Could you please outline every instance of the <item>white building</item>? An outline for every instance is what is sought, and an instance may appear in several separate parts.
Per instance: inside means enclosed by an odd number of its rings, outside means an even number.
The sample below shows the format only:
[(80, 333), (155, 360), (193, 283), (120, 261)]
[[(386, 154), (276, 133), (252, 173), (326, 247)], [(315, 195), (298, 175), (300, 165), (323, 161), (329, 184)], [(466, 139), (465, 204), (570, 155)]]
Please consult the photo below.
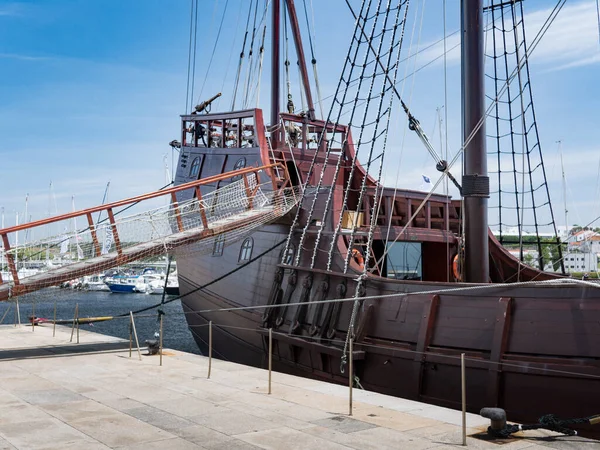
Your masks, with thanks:
[(563, 255), (564, 264), (566, 272), (598, 272), (598, 254), (591, 252), (569, 252)]

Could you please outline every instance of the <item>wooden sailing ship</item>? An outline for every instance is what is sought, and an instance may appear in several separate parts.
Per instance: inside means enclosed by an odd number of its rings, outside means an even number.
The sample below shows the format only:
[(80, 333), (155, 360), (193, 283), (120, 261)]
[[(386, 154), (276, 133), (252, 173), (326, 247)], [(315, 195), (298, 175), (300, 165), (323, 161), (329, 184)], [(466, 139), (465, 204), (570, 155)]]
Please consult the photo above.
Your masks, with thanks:
[[(272, 169), (261, 174), (276, 190), (286, 182), (303, 190), (299, 206), (283, 219), (263, 226), (238, 241), (216, 236), (212, 256), (199, 257), (189, 250), (178, 253), (179, 288), (190, 329), (202, 351), (208, 347), (208, 321), (214, 321), (213, 353), (220, 358), (254, 366), (264, 366), (268, 331), (273, 328), (275, 370), (337, 382), (347, 382), (347, 358), (353, 358), (356, 381), (365, 389), (455, 408), (460, 406), (460, 354), (466, 353), (468, 406), (474, 412), (485, 406), (502, 406), (511, 420), (535, 420), (544, 413), (581, 417), (597, 413), (600, 402), (600, 290), (589, 283), (576, 283), (526, 265), (509, 253), (488, 229), (488, 199), (490, 195), (485, 136), (483, 20), (482, 0), (462, 1), (464, 165), (460, 183), (462, 198), (382, 186), (380, 176), (373, 175), (372, 152), (363, 167), (356, 156), (361, 147), (372, 148), (363, 136), (356, 143), (352, 127), (341, 123), (333, 108), (327, 119), (316, 118), (294, 0), (283, 0), (297, 52), (307, 106), (303, 112), (281, 112), (279, 40), (282, 1), (272, 1), (272, 25), (271, 110), (268, 124), (258, 107), (220, 113), (205, 113), (206, 104), (181, 119), (181, 146), (175, 183), (179, 184), (246, 167), (282, 163), (288, 172)], [(381, 84), (388, 83), (388, 95), (394, 97), (394, 63), (385, 68), (385, 61), (393, 51), (377, 51), (366, 27), (369, 15), (364, 2), (357, 16), (355, 35), (370, 47), (373, 66), (381, 65)], [(406, 1), (388, 2), (383, 29), (399, 33), (389, 42), (399, 42)], [(497, 2), (489, 7), (491, 15), (520, 2)], [(412, 129), (418, 131), (419, 124), (400, 98)], [(446, 176), (452, 163), (438, 161), (438, 169)], [(223, 181), (202, 188), (202, 195), (223, 186)], [(178, 193), (179, 202), (192, 198), (194, 191)], [(232, 272), (205, 290), (201, 286)], [(248, 308), (224, 313), (215, 310), (233, 307)], [(348, 339), (353, 338), (353, 354), (348, 355)], [(379, 0), (377, 13), (386, 10)], [(560, 251), (559, 240), (551, 242)]]

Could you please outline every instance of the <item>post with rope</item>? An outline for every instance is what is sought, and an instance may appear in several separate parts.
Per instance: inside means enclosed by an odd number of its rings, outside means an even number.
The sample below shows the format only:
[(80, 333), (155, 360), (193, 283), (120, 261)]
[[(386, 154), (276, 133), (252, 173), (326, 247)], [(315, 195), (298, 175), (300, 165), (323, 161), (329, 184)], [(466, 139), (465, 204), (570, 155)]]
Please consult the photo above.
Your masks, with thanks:
[(77, 302), (75, 309), (72, 327), (72, 331), (70, 339), (70, 343), (71, 342), (73, 341), (74, 331), (75, 333), (76, 320), (78, 317), (78, 304)]
[(160, 361), (159, 365), (162, 366), (163, 364), (163, 318), (164, 312), (163, 314), (161, 309), (161, 313), (159, 313), (160, 318), (159, 339), (159, 361)]
[(15, 328), (18, 324), (19, 328), (21, 324), (20, 311), (19, 298), (17, 295), (16, 300), (15, 319)]
[(131, 317), (128, 325), (129, 331), (129, 358), (133, 357), (132, 356), (132, 342), (133, 338), (132, 323), (133, 323)]
[(210, 379), (212, 362), (212, 321), (209, 321), (209, 355), (208, 370), (207, 379)]
[(170, 255), (168, 255), (168, 261), (165, 279), (161, 301), (160, 307), (158, 309), (159, 320), (160, 324), (159, 335), (159, 363), (162, 367), (163, 357), (163, 320), (164, 312), (163, 308), (165, 304), (165, 299), (172, 259)]
[(131, 325), (135, 339), (138, 353), (138, 356), (140, 361), (142, 360), (141, 356), (141, 352), (139, 344), (139, 342), (136, 330), (135, 325), (134, 319), (132, 311), (130, 311), (130, 315)]
[(348, 375), (349, 379), (349, 416), (353, 416), (353, 337), (351, 334), (349, 341), (349, 362), (348, 360), (349, 367), (349, 371)]
[(268, 394), (270, 395), (272, 391), (272, 328), (269, 328), (269, 335), (268, 356)]
[(53, 337), (55, 337), (56, 327), (56, 323), (57, 305), (57, 300), (55, 296), (54, 308), (53, 317)]
[(461, 392), (462, 396), (461, 400), (462, 404), (462, 445), (465, 446), (467, 445), (466, 434), (466, 382), (465, 359), (465, 353), (461, 353)]

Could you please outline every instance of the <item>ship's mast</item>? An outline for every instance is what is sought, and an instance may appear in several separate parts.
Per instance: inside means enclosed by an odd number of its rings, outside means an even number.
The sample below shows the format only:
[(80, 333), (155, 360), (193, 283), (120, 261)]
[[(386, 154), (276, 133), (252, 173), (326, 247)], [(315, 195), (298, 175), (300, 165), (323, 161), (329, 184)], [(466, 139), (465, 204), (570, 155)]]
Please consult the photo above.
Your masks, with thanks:
[(308, 108), (308, 117), (311, 121), (315, 119), (315, 114), (314, 107), (308, 74), (300, 31), (295, 7), (294, 0), (286, 0), (287, 9), (289, 14), (289, 19), (292, 30), (298, 61), (300, 71), (302, 80), (301, 80), (304, 90)]
[[(274, 0), (272, 7), (272, 48), (271, 71), (271, 126), (275, 126), (279, 124), (280, 102), (280, 19), (280, 12), (281, 0)], [(278, 133), (272, 133), (272, 144), (273, 148), (277, 147), (276, 137)]]
[(483, 0), (461, 0), (462, 56), (462, 94), (463, 143), (468, 142), (464, 149), (464, 159), (462, 185), (462, 194), (464, 198), (465, 242), (465, 262), (464, 277), (465, 281), (487, 283), (489, 279), (488, 224), (489, 179), (487, 169), (487, 158), (485, 136), (484, 49), (483, 32), (484, 28), (483, 15)]

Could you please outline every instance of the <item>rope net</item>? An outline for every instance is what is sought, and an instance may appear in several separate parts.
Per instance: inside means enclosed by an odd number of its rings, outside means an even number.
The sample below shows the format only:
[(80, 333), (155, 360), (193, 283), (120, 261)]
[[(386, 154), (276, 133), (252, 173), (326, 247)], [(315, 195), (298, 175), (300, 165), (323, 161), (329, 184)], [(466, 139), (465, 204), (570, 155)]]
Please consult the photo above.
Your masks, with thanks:
[[(230, 244), (245, 235), (251, 230), (283, 216), (295, 205), (299, 193), (292, 187), (273, 192), (271, 182), (258, 184), (255, 173), (243, 179), (238, 179), (205, 195), (199, 201), (196, 197), (179, 203), (175, 202), (127, 215), (115, 217), (113, 223), (104, 222), (84, 229), (76, 229), (75, 217), (31, 227), (42, 238), (23, 243), (18, 242), (18, 232), (7, 233), (10, 246), (2, 255), (2, 283), (0, 287), (0, 299), (60, 284), (66, 281), (99, 273), (126, 263), (160, 257), (172, 253), (176, 255), (210, 253), (217, 239), (224, 239)], [(9, 265), (11, 258), (14, 263), (14, 271)]]
[[(344, 123), (349, 125), (342, 131), (324, 133), (320, 136), (318, 148), (324, 148), (323, 152), (316, 152), (305, 180), (310, 180), (317, 161), (317, 153), (324, 158), (323, 163), (318, 165), (317, 183), (315, 189), (306, 189), (300, 204), (309, 212), (300, 236), (299, 247), (311, 246), (308, 252), (298, 252), (294, 262), (295, 266), (303, 263), (315, 268), (319, 252), (326, 252), (328, 257), (326, 269), (333, 270), (332, 259), (337, 250), (335, 245), (342, 229), (343, 218), (349, 213), (365, 213), (366, 208), (371, 210), (374, 217), (378, 216), (379, 208), (377, 186), (374, 204), (366, 206), (363, 200), (367, 189), (380, 185), (394, 95), (394, 86), (399, 65), (408, 7), (408, 1), (364, 0), (358, 12), (352, 39), (326, 121), (335, 130)], [(335, 182), (341, 171), (349, 171), (343, 187), (343, 206), (338, 217), (329, 217)], [(300, 207), (290, 231), (285, 254), (299, 223)], [(307, 240), (307, 231), (311, 224), (319, 223), (314, 240)], [(326, 199), (322, 210), (317, 207), (319, 195)], [(348, 267), (349, 255), (342, 255), (345, 259), (344, 272)], [(349, 238), (350, 243), (355, 239), (356, 226)], [(364, 168), (359, 165), (359, 154), (364, 161)], [(357, 137), (352, 140), (352, 131)], [(309, 261), (300, 261), (307, 256)], [(330, 235), (325, 231), (334, 231)]]
[[(525, 40), (525, 32), (522, 2), (504, 2), (500, 0), (491, 0), (490, 6), (486, 8), (489, 14), (486, 42), (486, 93), (489, 101), (497, 100), (487, 126), (490, 185), (490, 227), (498, 231), (498, 239), (504, 247), (518, 249), (520, 260), (538, 266), (540, 270), (564, 270), (561, 245), (557, 233), (549, 192), (533, 102), (528, 60), (528, 50)], [(536, 256), (527, 258), (527, 246)]]

